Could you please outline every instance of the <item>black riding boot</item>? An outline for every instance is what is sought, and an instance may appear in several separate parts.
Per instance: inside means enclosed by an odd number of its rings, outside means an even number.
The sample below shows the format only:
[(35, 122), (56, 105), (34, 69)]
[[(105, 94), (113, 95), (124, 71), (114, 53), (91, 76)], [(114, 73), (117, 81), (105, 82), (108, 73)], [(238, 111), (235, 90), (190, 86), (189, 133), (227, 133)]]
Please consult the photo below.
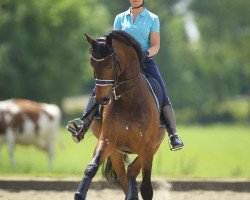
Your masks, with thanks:
[(88, 130), (94, 118), (98, 111), (98, 105), (95, 100), (93, 95), (91, 95), (89, 99), (89, 101), (84, 112), (83, 116), (79, 119), (80, 118), (68, 122), (67, 128), (72, 134), (72, 139), (77, 143), (78, 143), (83, 139), (85, 134)]
[(171, 105), (167, 105), (162, 108), (162, 112), (165, 119), (165, 123), (166, 127), (169, 137), (170, 149), (173, 151), (181, 149), (185, 146), (184, 145), (181, 139), (178, 137), (176, 129), (176, 124), (175, 117), (173, 109)]

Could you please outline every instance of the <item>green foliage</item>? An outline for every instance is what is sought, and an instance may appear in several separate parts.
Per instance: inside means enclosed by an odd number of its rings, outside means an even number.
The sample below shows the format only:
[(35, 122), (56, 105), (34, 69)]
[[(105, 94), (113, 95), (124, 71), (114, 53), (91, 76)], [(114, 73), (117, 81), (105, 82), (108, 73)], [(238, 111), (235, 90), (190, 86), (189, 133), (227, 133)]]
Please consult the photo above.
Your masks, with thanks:
[(248, 19), (250, 16), (250, 5), (249, 1), (242, 0), (238, 1), (231, 0), (215, 1), (216, 0), (208, 1), (200, 1), (194, 0), (192, 7), (195, 13), (199, 23), (199, 27), (202, 34), (202, 45), (201, 54), (198, 56), (200, 69), (204, 74), (201, 78), (205, 78), (206, 82), (210, 84), (209, 92), (214, 92), (213, 97), (220, 100), (227, 97), (240, 94), (243, 95), (249, 95), (250, 88), (249, 83), (250, 75), (250, 51), (248, 45), (250, 38), (249, 23)]
[[(46, 0), (36, 1), (28, 0), (0, 1), (0, 17), (1, 21), (0, 26), (0, 86), (1, 98), (20, 97), (60, 102), (65, 95), (79, 94), (85, 88), (81, 86), (89, 81), (91, 68), (88, 63), (88, 46), (84, 41), (83, 32), (93, 35), (102, 32), (106, 29), (109, 16), (106, 10), (101, 6), (97, 6), (96, 1), (90, 0), (83, 1), (77, 0), (68, 1), (64, 0), (57, 1), (55, 0), (50, 1)], [(94, 9), (98, 9), (93, 18), (92, 15)]]
[(194, 109), (197, 107), (195, 106), (191, 107), (191, 106), (181, 109), (176, 110), (176, 118), (178, 123), (190, 124), (191, 123), (198, 123), (198, 122), (203, 124), (219, 122), (229, 123), (236, 122), (244, 124), (248, 124), (249, 123), (250, 113), (250, 100), (248, 96), (248, 98), (240, 96), (233, 98), (229, 98), (223, 101), (218, 102), (214, 101), (214, 102), (210, 100), (205, 103), (202, 104), (199, 109)]
[[(213, 121), (217, 120), (222, 121), (226, 119), (235, 121), (243, 119), (232, 117), (231, 107), (227, 107), (228, 110), (220, 111), (221, 104), (235, 96), (240, 95), (248, 96), (250, 91), (250, 50), (248, 46), (250, 39), (249, 23), (247, 19), (250, 17), (250, 7), (248, 1), (237, 1), (232, 0), (228, 1), (204, 1), (194, 0), (189, 8), (192, 12), (195, 20), (201, 33), (201, 38), (199, 42), (194, 44), (188, 42), (185, 31), (183, 27), (183, 18), (184, 14), (177, 14), (172, 11), (174, 7), (167, 7), (168, 17), (160, 12), (159, 15), (162, 25), (161, 32), (161, 50), (158, 57), (158, 63), (166, 83), (170, 97), (175, 108), (185, 110), (193, 109), (193, 112), (199, 115), (193, 115), (192, 121), (203, 121), (205, 116)], [(245, 115), (245, 120), (249, 120), (249, 116)], [(229, 113), (230, 118), (223, 114)], [(246, 110), (250, 110), (247, 105)]]
[[(93, 74), (88, 59), (88, 46), (82, 37), (84, 32), (96, 37), (103, 35), (112, 29), (114, 17), (119, 13), (128, 9), (129, 5), (128, 1), (100, 0), (87, 0), (83, 1), (77, 0), (68, 1), (64, 0), (43, 0), (39, 1), (25, 0), (1, 0), (0, 6), (0, 99), (19, 97), (61, 103), (64, 97), (88, 93), (93, 86)], [(153, 1), (146, 1), (147, 8), (158, 15), (161, 23), (161, 49), (156, 57), (157, 63), (167, 87), (167, 90), (175, 110), (182, 110), (185, 116), (192, 116), (192, 121), (204, 121), (199, 118), (211, 118), (214, 113), (220, 113), (221, 102), (226, 102), (236, 96), (250, 96), (250, 50), (249, 46), (250, 40), (250, 28), (249, 24), (250, 12), (250, 2), (245, 0), (208, 0), (193, 0), (186, 10), (178, 11), (175, 6), (182, 1), (163, 0)], [(187, 12), (191, 12), (201, 34), (200, 40), (195, 43), (189, 42), (184, 26), (184, 17)], [(215, 117), (212, 121), (221, 119), (221, 117)], [(228, 110), (222, 113), (232, 113)], [(248, 115), (244, 120), (250, 120)], [(190, 114), (189, 110), (195, 112)]]
[[(185, 148), (181, 151), (171, 152), (169, 149), (167, 138), (163, 142), (154, 158), (153, 169), (153, 176), (177, 177), (216, 178), (250, 178), (250, 160), (246, 147), (250, 145), (250, 141), (249, 126), (231, 125), (213, 125), (209, 126), (179, 126), (178, 131), (185, 144)], [(47, 164), (47, 156), (43, 152), (38, 150), (33, 147), (29, 147), (17, 146), (16, 151), (16, 168), (9, 168), (9, 159), (6, 144), (0, 150), (0, 172), (1, 176), (40, 176), (63, 177), (81, 177), (84, 170), (91, 158), (97, 141), (91, 132), (87, 133), (84, 141), (79, 144), (75, 144), (72, 140), (70, 134), (64, 129), (62, 129), (57, 145), (54, 169), (49, 170)], [(64, 142), (64, 147), (60, 146), (62, 139)], [(129, 156), (131, 162), (135, 156)], [(100, 175), (100, 169), (97, 175)]]

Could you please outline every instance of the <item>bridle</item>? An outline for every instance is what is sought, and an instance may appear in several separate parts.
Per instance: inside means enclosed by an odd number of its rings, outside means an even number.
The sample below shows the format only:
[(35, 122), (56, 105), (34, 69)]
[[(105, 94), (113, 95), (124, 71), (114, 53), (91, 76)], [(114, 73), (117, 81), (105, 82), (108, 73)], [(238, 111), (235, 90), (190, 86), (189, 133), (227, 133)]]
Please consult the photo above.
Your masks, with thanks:
[(98, 86), (104, 87), (105, 86), (111, 86), (109, 85), (113, 86), (118, 84), (118, 77), (121, 70), (120, 66), (120, 62), (118, 56), (116, 54), (115, 50), (113, 49), (111, 53), (107, 56), (103, 58), (99, 59), (94, 57), (92, 53), (91, 55), (91, 59), (95, 61), (96, 62), (103, 62), (112, 57), (113, 57), (114, 61), (115, 75), (114, 79), (100, 79), (96, 78), (96, 75), (95, 78), (95, 85)]
[(108, 86), (112, 86), (112, 91), (116, 100), (120, 99), (122, 95), (123, 95), (129, 91), (131, 89), (136, 86), (139, 82), (139, 81), (134, 85), (127, 90), (122, 93), (123, 94), (117, 95), (116, 92), (116, 88), (121, 85), (132, 81), (136, 79), (141, 77), (141, 73), (137, 76), (133, 78), (122, 81), (119, 82), (118, 78), (119, 78), (121, 71), (120, 62), (119, 57), (118, 57), (114, 48), (113, 46), (112, 48), (112, 52), (107, 56), (103, 58), (95, 58), (92, 53), (91, 55), (91, 59), (98, 63), (103, 62), (113, 57), (114, 61), (114, 68), (115, 72), (114, 75), (114, 79), (98, 79), (95, 75), (95, 85), (98, 86), (103, 87)]

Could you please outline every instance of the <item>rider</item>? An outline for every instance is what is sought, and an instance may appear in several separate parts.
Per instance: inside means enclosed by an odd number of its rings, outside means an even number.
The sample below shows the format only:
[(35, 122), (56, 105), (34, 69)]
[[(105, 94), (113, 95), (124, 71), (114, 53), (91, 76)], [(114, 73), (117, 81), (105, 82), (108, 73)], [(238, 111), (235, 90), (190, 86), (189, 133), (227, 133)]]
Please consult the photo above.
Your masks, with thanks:
[[(114, 30), (124, 30), (135, 38), (140, 44), (143, 50), (144, 54), (146, 58), (142, 67), (142, 72), (150, 75), (156, 79), (159, 83), (162, 89), (163, 93), (163, 106), (161, 110), (163, 115), (167, 131), (169, 136), (170, 146), (170, 150), (175, 150), (182, 149), (184, 145), (181, 139), (178, 137), (176, 129), (176, 123), (173, 109), (169, 98), (167, 94), (165, 86), (157, 66), (152, 56), (156, 55), (158, 53), (160, 46), (160, 31), (159, 33), (160, 25), (158, 16), (148, 11), (144, 6), (144, 0), (130, 0), (130, 8), (126, 11), (117, 15), (114, 21)], [(69, 123), (68, 128), (74, 134), (72, 134), (74, 141), (79, 142), (82, 140), (98, 110), (98, 107), (94, 99), (94, 91), (89, 100), (88, 104), (84, 113), (81, 119), (81, 124), (78, 126), (72, 123)], [(72, 131), (72, 129), (78, 130), (76, 132)]]

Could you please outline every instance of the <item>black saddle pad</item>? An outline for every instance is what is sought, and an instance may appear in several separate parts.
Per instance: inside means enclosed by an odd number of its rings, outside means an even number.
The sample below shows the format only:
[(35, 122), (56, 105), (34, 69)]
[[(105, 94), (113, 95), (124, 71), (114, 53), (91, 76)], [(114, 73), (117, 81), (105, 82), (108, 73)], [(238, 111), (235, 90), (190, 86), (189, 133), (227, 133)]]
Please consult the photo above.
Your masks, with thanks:
[(151, 76), (147, 74), (144, 74), (145, 77), (148, 81), (151, 87), (152, 92), (156, 98), (156, 102), (157, 100), (159, 104), (159, 109), (161, 109), (163, 102), (163, 93), (161, 88), (157, 80)]
[(163, 127), (164, 129), (165, 125), (164, 120), (164, 116), (162, 115), (161, 110), (163, 102), (163, 93), (161, 88), (157, 80), (151, 76), (147, 74), (144, 74), (145, 78), (149, 81), (148, 82), (150, 85), (151, 90), (155, 98), (157, 105), (158, 103), (158, 108), (160, 115), (160, 127)]

